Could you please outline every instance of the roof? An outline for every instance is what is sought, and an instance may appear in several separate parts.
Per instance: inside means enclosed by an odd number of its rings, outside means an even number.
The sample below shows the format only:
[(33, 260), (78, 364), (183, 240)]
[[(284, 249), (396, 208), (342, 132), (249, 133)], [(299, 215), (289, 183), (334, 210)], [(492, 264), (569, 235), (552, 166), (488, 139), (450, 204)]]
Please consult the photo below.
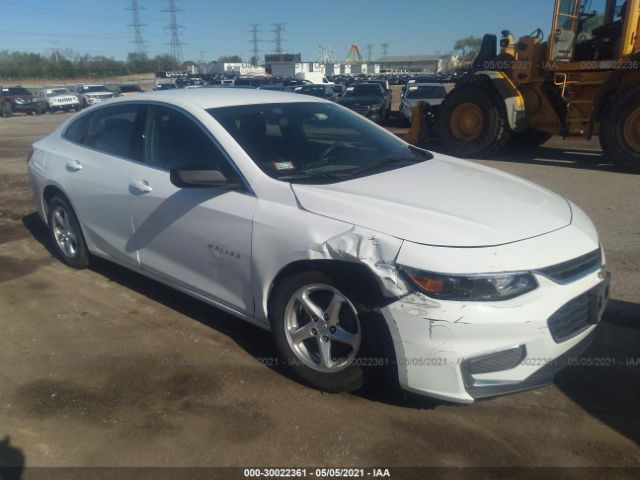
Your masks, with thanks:
[(439, 60), (441, 56), (439, 55), (406, 55), (404, 56), (386, 56), (379, 59), (374, 62), (377, 63), (405, 63), (412, 62), (416, 63), (421, 62), (434, 62)]
[(321, 99), (307, 96), (302, 97), (298, 94), (269, 90), (246, 89), (242, 88), (215, 87), (210, 88), (202, 88), (164, 90), (139, 94), (128, 98), (138, 101), (143, 99), (173, 102), (186, 102), (203, 109), (233, 106), (273, 103), (325, 102)]

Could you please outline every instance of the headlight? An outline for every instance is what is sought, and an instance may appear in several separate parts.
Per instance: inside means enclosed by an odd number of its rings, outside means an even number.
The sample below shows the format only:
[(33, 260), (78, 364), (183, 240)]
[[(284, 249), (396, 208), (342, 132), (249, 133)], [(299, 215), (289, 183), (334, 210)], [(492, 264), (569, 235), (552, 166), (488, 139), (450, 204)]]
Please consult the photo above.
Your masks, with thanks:
[(529, 272), (480, 275), (451, 275), (427, 272), (405, 268), (403, 270), (407, 276), (422, 292), (431, 297), (444, 300), (463, 301), (501, 301), (516, 297), (535, 289), (538, 285), (534, 276)]

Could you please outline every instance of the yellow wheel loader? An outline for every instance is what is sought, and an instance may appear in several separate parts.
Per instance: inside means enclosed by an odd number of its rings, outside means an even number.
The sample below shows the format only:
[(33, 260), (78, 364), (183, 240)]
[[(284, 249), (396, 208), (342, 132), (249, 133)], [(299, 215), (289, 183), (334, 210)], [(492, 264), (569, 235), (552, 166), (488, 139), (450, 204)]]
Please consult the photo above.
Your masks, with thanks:
[(435, 123), (436, 132), (449, 152), (462, 157), (482, 157), (494, 152), (509, 143), (533, 146), (541, 144), (553, 135), (590, 137), (598, 135), (605, 154), (619, 167), (640, 174), (640, 39), (639, 34), (640, 0), (556, 0), (552, 31), (547, 40), (540, 29), (515, 41), (509, 31), (503, 31), (498, 50), (498, 38), (494, 35), (485, 35), (481, 48), (470, 73), (462, 78), (440, 107)]

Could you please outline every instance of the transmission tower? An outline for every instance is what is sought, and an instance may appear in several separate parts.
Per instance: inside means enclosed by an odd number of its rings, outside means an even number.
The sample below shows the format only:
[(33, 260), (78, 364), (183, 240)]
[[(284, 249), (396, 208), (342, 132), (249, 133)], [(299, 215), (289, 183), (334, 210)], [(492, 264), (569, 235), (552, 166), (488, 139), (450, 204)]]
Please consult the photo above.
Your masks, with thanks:
[(334, 50), (329, 44), (324, 43), (319, 45), (318, 50), (318, 63), (335, 63), (336, 59)]
[(370, 63), (372, 62), (372, 58), (373, 46), (372, 44), (368, 44), (364, 47), (366, 47), (367, 53), (367, 62)]
[(170, 24), (165, 28), (170, 32), (171, 38), (169, 43), (171, 51), (171, 55), (181, 64), (183, 60), (182, 49), (183, 44), (179, 38), (179, 32), (184, 28), (177, 23), (177, 12), (183, 11), (181, 9), (177, 9), (175, 5), (175, 0), (168, 0), (168, 7), (162, 11), (170, 14)]
[(131, 6), (125, 10), (131, 10), (132, 14), (133, 20), (129, 27), (133, 29), (134, 34), (134, 38), (133, 42), (135, 46), (135, 52), (140, 55), (146, 52), (145, 44), (143, 40), (142, 33), (142, 27), (145, 25), (140, 22), (140, 18), (139, 13), (141, 8), (139, 7), (138, 0), (131, 0)]
[(280, 55), (283, 53), (282, 48), (282, 43), (285, 41), (282, 37), (282, 33), (285, 29), (285, 23), (275, 23), (271, 24), (274, 28), (270, 31), (275, 34), (273, 42), (275, 43), (274, 53)]
[(390, 46), (391, 45), (387, 42), (385, 42), (381, 44), (382, 51), (383, 53), (383, 57), (386, 57)]
[(252, 44), (252, 52), (253, 54), (252, 59), (252, 63), (257, 66), (260, 62), (259, 55), (260, 55), (259, 44), (260, 41), (257, 35), (261, 32), (258, 30), (259, 24), (250, 24), (251, 29), (248, 31), (253, 35), (250, 41)]

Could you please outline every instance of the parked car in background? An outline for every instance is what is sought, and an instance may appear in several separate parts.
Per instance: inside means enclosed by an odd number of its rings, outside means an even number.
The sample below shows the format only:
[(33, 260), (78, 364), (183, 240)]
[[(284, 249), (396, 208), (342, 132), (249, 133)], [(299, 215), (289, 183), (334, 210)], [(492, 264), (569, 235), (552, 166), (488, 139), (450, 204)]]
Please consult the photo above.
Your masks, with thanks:
[[(95, 255), (164, 283), (270, 332), (282, 361), (305, 383), (329, 392), (357, 390), (384, 366), (395, 369), (401, 387), (415, 393), (461, 403), (550, 384), (554, 374), (588, 347), (608, 301), (610, 277), (597, 231), (588, 216), (572, 202), (535, 184), (488, 167), (423, 150), (331, 102), (314, 97), (243, 89), (203, 88), (121, 98), (82, 112), (33, 145), (27, 164), (37, 212), (48, 227), (56, 255), (68, 266), (85, 269)], [(55, 277), (57, 268), (52, 264), (47, 275)]]
[(259, 90), (279, 91), (286, 92), (292, 92), (294, 91), (294, 87), (282, 85), (280, 84), (265, 84), (267, 85), (262, 85), (256, 88)]
[(339, 100), (340, 104), (364, 116), (377, 123), (381, 123), (386, 119), (387, 113), (387, 100), (381, 86), (376, 84), (363, 83), (360, 83), (347, 87), (344, 94)]
[(138, 94), (144, 92), (141, 87), (135, 84), (125, 84), (117, 86), (114, 92), (116, 96), (126, 96)]
[(295, 93), (309, 95), (325, 99), (332, 101), (337, 102), (339, 97), (333, 89), (332, 85), (316, 84), (309, 84), (294, 88)]
[(68, 112), (72, 110), (79, 111), (81, 108), (79, 98), (64, 87), (46, 87), (38, 91), (38, 99), (40, 102), (42, 112), (47, 111), (51, 113), (58, 111)]
[(391, 112), (392, 100), (392, 96), (391, 91), (389, 87), (389, 82), (386, 80), (378, 80), (366, 79), (361, 82), (362, 83), (375, 84), (380, 86), (382, 90), (385, 100), (386, 116)]
[(2, 110), (2, 116), (8, 116), (16, 112), (20, 112), (28, 114), (40, 113), (39, 103), (36, 97), (26, 88), (19, 86), (14, 87), (0, 87), (0, 103)]
[(154, 86), (153, 90), (155, 91), (172, 90), (177, 88), (176, 84), (174, 83), (159, 83)]
[(412, 110), (419, 101), (424, 101), (432, 107), (436, 107), (440, 106), (446, 96), (447, 91), (444, 85), (440, 83), (413, 83), (408, 86), (402, 96), (400, 106), (400, 112), (406, 121), (411, 122)]
[(97, 84), (84, 84), (82, 85), (77, 85), (74, 89), (73, 93), (79, 98), (82, 109), (83, 108), (99, 103), (107, 99), (115, 97), (115, 93), (107, 89), (105, 85)]
[(345, 86), (341, 84), (334, 84), (336, 85), (331, 85), (331, 87), (338, 97), (339, 98), (343, 96), (345, 90)]

